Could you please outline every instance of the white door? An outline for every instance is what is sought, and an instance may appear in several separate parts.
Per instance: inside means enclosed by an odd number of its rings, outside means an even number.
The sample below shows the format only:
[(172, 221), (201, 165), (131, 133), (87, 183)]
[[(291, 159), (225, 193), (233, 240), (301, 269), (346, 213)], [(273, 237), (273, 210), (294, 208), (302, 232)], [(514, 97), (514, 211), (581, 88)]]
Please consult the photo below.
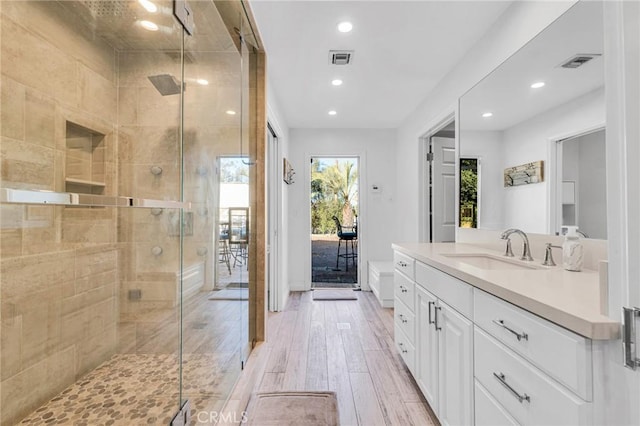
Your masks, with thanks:
[(433, 180), (432, 184), (431, 213), (432, 217), (431, 242), (455, 242), (455, 192), (455, 142), (454, 138), (436, 137), (431, 138), (433, 156), (432, 163), (432, 170)]
[(417, 317), (416, 322), (416, 358), (415, 363), (416, 379), (419, 386), (435, 414), (438, 415), (438, 335), (435, 329), (435, 313), (437, 298), (431, 294), (418, 286), (416, 286)]
[(438, 316), (439, 336), (439, 418), (442, 425), (473, 425), (473, 323), (439, 300)]

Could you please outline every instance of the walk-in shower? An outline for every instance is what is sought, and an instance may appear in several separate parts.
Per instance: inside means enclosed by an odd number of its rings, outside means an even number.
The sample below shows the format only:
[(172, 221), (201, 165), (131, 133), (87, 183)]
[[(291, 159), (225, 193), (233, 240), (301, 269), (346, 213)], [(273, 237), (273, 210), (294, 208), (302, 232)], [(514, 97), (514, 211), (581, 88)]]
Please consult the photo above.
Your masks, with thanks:
[[(27, 424), (167, 424), (188, 399), (192, 412), (221, 410), (241, 370), (256, 328), (248, 326), (256, 266), (250, 257), (237, 271), (220, 268), (217, 159), (221, 156), (253, 155), (255, 140), (246, 137), (251, 115), (242, 98), (250, 100), (251, 50), (226, 28), (247, 28), (244, 13), (221, 15), (213, 1), (192, 1), (196, 32), (188, 36), (173, 15), (171, 1), (78, 1), (1, 1), (1, 109), (0, 254), (1, 358), (0, 425)], [(222, 275), (232, 274), (250, 290), (244, 296), (216, 297)], [(256, 186), (256, 170), (249, 170), (248, 186)], [(256, 240), (247, 235), (248, 257)], [(250, 197), (248, 211), (255, 211), (255, 197)], [(229, 109), (240, 112), (235, 117), (224, 113)]]

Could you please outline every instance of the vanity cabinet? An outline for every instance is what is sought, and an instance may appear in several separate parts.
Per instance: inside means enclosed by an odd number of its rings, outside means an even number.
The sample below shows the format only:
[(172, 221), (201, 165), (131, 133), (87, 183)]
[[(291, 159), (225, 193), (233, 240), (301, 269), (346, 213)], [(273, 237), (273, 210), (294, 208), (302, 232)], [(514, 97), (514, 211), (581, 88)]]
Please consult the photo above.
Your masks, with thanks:
[(480, 394), (475, 395), (476, 415), (481, 417), (498, 412), (486, 405), (498, 405), (499, 412), (505, 412), (522, 425), (556, 424), (571, 425), (589, 424), (593, 416), (592, 391), (592, 358), (591, 341), (478, 289), (474, 289), (474, 374), (477, 385), (490, 395), (491, 400)]
[(418, 285), (416, 291), (416, 300), (418, 323), (416, 369), (415, 378), (426, 399), (439, 418), (442, 424), (472, 424), (473, 384), (473, 349), (472, 345), (473, 325), (471, 321)]
[[(450, 424), (468, 425), (473, 423), (473, 325), (470, 320), (429, 290), (437, 287), (452, 278), (447, 275), (419, 262), (414, 262), (415, 281), (407, 284), (407, 276), (396, 269), (398, 282), (396, 304), (402, 311), (408, 304), (416, 307), (411, 317), (404, 311), (395, 314), (396, 345), (400, 345), (407, 336), (404, 332), (397, 333), (408, 323), (401, 320), (408, 317), (415, 322), (411, 327), (415, 334), (414, 345), (408, 349), (414, 349), (413, 366), (408, 365), (425, 397), (443, 425)], [(468, 308), (471, 304), (471, 288), (461, 301), (446, 292), (452, 302)], [(470, 286), (457, 280), (462, 288)], [(406, 300), (409, 294), (411, 301)]]
[(415, 362), (416, 358), (415, 333), (416, 326), (415, 309), (414, 259), (399, 252), (395, 252), (394, 257), (394, 337), (396, 348), (400, 354), (411, 373), (415, 375)]
[(395, 276), (395, 338), (397, 347), (429, 404), (442, 425), (527, 425), (550, 424), (578, 425), (591, 424), (593, 417), (593, 376), (592, 341), (585, 338), (402, 253), (396, 255)]

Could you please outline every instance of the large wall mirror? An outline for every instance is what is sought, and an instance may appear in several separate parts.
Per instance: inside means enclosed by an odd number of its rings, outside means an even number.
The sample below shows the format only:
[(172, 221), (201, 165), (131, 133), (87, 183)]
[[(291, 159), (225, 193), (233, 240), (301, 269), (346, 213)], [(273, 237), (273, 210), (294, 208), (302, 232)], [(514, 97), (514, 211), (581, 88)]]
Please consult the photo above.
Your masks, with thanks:
[(562, 226), (575, 225), (590, 238), (606, 239), (605, 117), (602, 2), (581, 1), (572, 7), (547, 28), (468, 92), (460, 100), (459, 164), (460, 176), (459, 227), (501, 230), (514, 227), (529, 232), (545, 234), (560, 234)]

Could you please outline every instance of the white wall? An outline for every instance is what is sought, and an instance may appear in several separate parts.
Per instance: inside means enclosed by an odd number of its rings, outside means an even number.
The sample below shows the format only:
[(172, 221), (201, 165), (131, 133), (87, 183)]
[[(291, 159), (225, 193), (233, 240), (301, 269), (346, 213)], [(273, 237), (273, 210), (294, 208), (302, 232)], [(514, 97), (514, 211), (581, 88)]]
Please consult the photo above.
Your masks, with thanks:
[[(315, 156), (356, 156), (360, 158), (360, 190), (359, 243), (360, 255), (358, 259), (361, 273), (360, 280), (363, 289), (367, 290), (367, 260), (392, 260), (391, 242), (398, 241), (395, 232), (397, 219), (395, 204), (396, 185), (395, 154), (396, 130), (377, 129), (290, 129), (289, 160), (296, 172), (296, 182), (288, 187), (289, 281), (291, 290), (309, 290), (311, 283), (310, 201), (310, 157)], [(372, 184), (378, 184), (382, 189), (381, 193), (372, 193), (370, 189)]]
[(455, 110), (458, 98), (567, 10), (575, 1), (566, 1), (541, 2), (514, 2), (496, 22), (491, 29), (476, 45), (472, 47), (454, 69), (426, 96), (424, 101), (405, 121), (398, 131), (398, 143), (396, 148), (397, 174), (397, 182), (403, 182), (403, 191), (398, 193), (397, 201), (398, 211), (402, 213), (402, 220), (398, 220), (398, 231), (394, 241), (418, 241), (420, 193), (419, 194), (420, 159), (419, 138), (443, 118), (447, 114)]
[(550, 157), (551, 141), (575, 135), (605, 123), (605, 111), (604, 88), (601, 88), (505, 130), (503, 135), (504, 153), (504, 163), (502, 169), (540, 160), (545, 160), (544, 182), (536, 184), (504, 188), (503, 193), (504, 222), (502, 228), (509, 228), (513, 227), (540, 234), (551, 233), (550, 216), (549, 212), (550, 206), (549, 194), (550, 188)]
[[(279, 298), (277, 309), (282, 311), (286, 306), (288, 299), (290, 290), (289, 286), (288, 225), (288, 215), (289, 195), (288, 186), (280, 177), (273, 183), (267, 177), (265, 185), (277, 185), (280, 197), (280, 217), (278, 218), (279, 238), (279, 250), (275, 254), (277, 259), (279, 272), (277, 277)], [(282, 176), (282, 157), (289, 157), (289, 129), (280, 108), (277, 97), (269, 81), (267, 81), (267, 118), (269, 123), (275, 132), (279, 142), (278, 168), (279, 172), (279, 176)]]

